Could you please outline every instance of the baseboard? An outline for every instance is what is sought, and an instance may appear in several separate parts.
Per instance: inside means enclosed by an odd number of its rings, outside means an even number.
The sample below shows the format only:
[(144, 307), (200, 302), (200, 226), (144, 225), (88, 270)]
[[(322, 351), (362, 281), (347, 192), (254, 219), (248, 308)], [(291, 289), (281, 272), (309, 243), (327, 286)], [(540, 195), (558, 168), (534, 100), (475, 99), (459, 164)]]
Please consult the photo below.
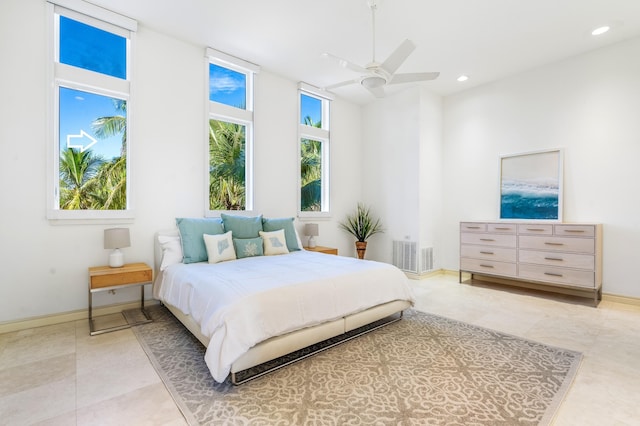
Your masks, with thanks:
[[(433, 270), (420, 274), (413, 273), (411, 272), (403, 271), (408, 278), (414, 280), (419, 280), (428, 278), (444, 274), (448, 274), (448, 271), (447, 271), (443, 269), (436, 269), (438, 270)], [(457, 271), (456, 274), (457, 276)]]
[[(51, 325), (80, 320), (88, 320), (88, 309), (74, 311), (28, 318), (23, 320), (0, 323), (0, 334), (28, 329), (38, 327)], [(94, 308), (93, 313), (94, 317), (122, 312), (123, 310), (140, 308), (140, 301), (121, 304), (116, 304)], [(149, 306), (160, 303), (157, 300), (145, 300), (145, 306)]]
[(612, 302), (636, 306), (640, 306), (640, 298), (634, 297), (614, 295), (614, 294), (603, 293), (602, 298), (603, 301), (607, 301)]

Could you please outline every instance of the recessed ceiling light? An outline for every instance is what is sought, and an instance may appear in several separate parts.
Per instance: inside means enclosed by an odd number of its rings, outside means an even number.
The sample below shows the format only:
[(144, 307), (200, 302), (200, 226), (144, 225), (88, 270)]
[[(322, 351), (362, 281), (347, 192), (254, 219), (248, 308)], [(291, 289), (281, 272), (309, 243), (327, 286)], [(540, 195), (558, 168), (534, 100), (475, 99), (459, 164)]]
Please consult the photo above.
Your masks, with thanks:
[(595, 36), (603, 34), (609, 31), (611, 27), (607, 26), (602, 26), (595, 29), (590, 33)]
[(458, 82), (463, 82), (468, 80), (470, 78), (466, 75), (460, 75), (457, 79)]

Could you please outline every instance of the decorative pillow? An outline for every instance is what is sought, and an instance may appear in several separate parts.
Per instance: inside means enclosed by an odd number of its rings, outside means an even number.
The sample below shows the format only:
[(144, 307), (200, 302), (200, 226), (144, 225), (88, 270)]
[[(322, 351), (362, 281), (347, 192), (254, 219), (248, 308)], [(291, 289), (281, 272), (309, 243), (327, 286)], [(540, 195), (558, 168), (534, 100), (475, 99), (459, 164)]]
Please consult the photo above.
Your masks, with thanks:
[(251, 217), (232, 215), (221, 213), (221, 217), (223, 222), (225, 231), (232, 231), (235, 238), (245, 239), (248, 238), (255, 238), (259, 237), (259, 232), (263, 230), (262, 223), (262, 215), (255, 217)]
[(290, 218), (277, 218), (273, 219), (263, 218), (262, 221), (263, 230), (269, 232), (284, 229), (285, 233), (285, 237), (287, 245), (288, 251), (297, 251), (301, 249), (301, 247), (298, 243), (298, 239), (296, 231), (294, 225), (293, 226), (294, 218), (292, 217)]
[(263, 249), (263, 241), (261, 237), (255, 238), (243, 239), (233, 238), (233, 242), (235, 247), (235, 251), (238, 259), (246, 257), (261, 256), (264, 254)]
[(236, 258), (232, 237), (232, 232), (230, 231), (223, 234), (212, 235), (204, 234), (203, 237), (204, 242), (208, 256), (208, 263), (212, 264), (230, 260), (235, 260)]
[(207, 261), (207, 252), (203, 238), (204, 234), (214, 235), (217, 234), (223, 234), (224, 230), (222, 220), (218, 218), (177, 218), (176, 221), (180, 234), (183, 254), (183, 263), (190, 263)]
[(167, 267), (173, 264), (181, 263), (183, 259), (183, 254), (179, 236), (172, 236), (158, 235), (158, 241), (162, 250), (162, 258), (160, 267), (160, 271), (164, 271)]
[(264, 255), (274, 255), (285, 254), (289, 253), (286, 242), (284, 228), (277, 231), (269, 232), (260, 231), (260, 236), (262, 237), (264, 245)]

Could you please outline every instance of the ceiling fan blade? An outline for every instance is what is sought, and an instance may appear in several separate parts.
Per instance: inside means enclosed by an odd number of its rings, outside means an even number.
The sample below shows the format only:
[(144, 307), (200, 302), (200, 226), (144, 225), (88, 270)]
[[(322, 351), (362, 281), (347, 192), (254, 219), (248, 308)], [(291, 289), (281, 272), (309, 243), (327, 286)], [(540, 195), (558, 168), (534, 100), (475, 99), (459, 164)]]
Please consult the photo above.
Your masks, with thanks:
[(390, 74), (393, 74), (414, 50), (416, 46), (411, 40), (407, 39), (401, 43), (399, 47), (382, 63), (381, 68)]
[(385, 93), (383, 88), (382, 86), (378, 87), (370, 88), (371, 87), (362, 86), (364, 87), (377, 98), (383, 98), (385, 97)]
[(323, 53), (322, 56), (330, 59), (337, 62), (340, 66), (362, 74), (368, 72), (367, 69), (344, 59), (328, 53)]
[(360, 79), (352, 79), (354, 80), (349, 80), (337, 83), (324, 87), (325, 90), (330, 90), (348, 85), (356, 83), (359, 83)]
[(439, 76), (440, 72), (423, 72), (421, 73), (409, 73), (395, 74), (387, 84), (394, 84), (433, 80)]

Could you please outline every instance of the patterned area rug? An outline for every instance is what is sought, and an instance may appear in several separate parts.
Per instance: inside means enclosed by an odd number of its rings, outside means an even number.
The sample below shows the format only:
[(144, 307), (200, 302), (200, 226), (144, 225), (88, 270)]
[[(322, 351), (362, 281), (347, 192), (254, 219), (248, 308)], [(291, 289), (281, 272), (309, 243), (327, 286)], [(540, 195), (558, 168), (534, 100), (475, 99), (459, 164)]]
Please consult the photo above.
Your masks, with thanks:
[(530, 425), (549, 424), (576, 374), (582, 355), (577, 352), (549, 346), (445, 318), (411, 310), (399, 321), (239, 386), (232, 385), (229, 380), (219, 385), (212, 379), (204, 361), (205, 348), (163, 306), (149, 307), (154, 322), (134, 327), (134, 332), (190, 425), (423, 425)]

